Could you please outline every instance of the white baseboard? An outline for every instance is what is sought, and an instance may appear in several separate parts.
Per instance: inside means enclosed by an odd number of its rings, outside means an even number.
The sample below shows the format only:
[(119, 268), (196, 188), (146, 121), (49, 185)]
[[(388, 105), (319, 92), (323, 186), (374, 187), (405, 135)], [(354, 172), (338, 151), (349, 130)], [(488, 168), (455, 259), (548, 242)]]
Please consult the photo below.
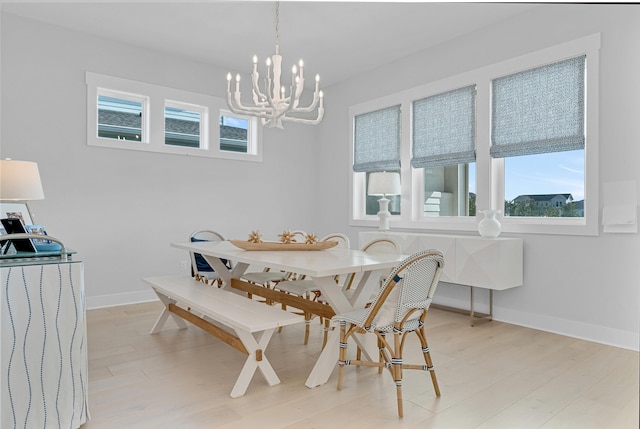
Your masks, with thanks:
[[(548, 316), (523, 312), (494, 306), (494, 320), (590, 341), (636, 351), (640, 351), (640, 336), (638, 332), (625, 331)], [(143, 291), (87, 297), (87, 309), (93, 309), (153, 301), (158, 299), (153, 290)], [(438, 304), (469, 310), (469, 301), (442, 296), (434, 300), (434, 304)], [(475, 311), (488, 313), (488, 303), (477, 300)]]
[[(494, 303), (493, 316), (494, 320), (534, 329), (617, 347), (640, 352), (640, 332), (626, 331), (555, 317), (518, 311), (502, 307), (497, 307)], [(469, 310), (469, 301), (445, 296), (435, 298), (433, 303), (461, 309)], [(484, 302), (476, 302), (474, 311), (488, 314), (489, 309), (488, 304)]]
[(494, 307), (494, 319), (500, 321), (517, 325), (554, 333), (580, 339), (599, 343), (640, 352), (640, 332), (627, 331), (565, 319), (549, 316), (537, 314), (526, 313), (503, 308), (498, 309)]
[(86, 306), (88, 310), (93, 309), (118, 306), (137, 303), (159, 300), (157, 296), (152, 290), (141, 291), (107, 295), (93, 296), (86, 296)]

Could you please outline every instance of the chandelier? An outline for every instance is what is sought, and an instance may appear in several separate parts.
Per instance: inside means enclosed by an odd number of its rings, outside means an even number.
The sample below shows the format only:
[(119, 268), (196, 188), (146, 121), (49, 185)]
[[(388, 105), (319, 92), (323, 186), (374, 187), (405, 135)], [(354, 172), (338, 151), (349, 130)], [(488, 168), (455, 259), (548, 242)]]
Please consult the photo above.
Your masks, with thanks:
[(300, 100), (304, 87), (304, 64), (301, 59), (297, 66), (293, 64), (291, 83), (288, 88), (281, 83), (282, 68), (281, 70), (282, 57), (279, 52), (279, 1), (275, 4), (275, 54), (266, 59), (266, 73), (263, 90), (260, 89), (260, 76), (258, 70), (258, 57), (253, 55), (252, 86), (253, 105), (244, 106), (241, 100), (240, 83), (240, 74), (235, 75), (235, 90), (232, 96), (231, 88), (232, 74), (227, 73), (227, 104), (233, 113), (257, 117), (261, 119), (262, 124), (272, 128), (283, 128), (283, 121), (316, 125), (322, 120), (324, 114), (323, 93), (319, 88), (319, 74), (315, 78), (315, 88), (311, 103), (305, 107), (300, 106)]

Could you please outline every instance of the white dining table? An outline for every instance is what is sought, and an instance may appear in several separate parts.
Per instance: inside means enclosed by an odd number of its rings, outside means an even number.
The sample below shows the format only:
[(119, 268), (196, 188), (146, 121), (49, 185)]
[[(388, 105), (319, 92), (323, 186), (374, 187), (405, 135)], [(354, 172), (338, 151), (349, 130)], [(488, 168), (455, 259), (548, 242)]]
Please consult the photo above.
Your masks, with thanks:
[[(268, 267), (272, 270), (279, 270), (305, 275), (313, 281), (335, 313), (339, 314), (363, 307), (379, 285), (379, 277), (384, 271), (396, 266), (406, 256), (395, 254), (372, 254), (357, 250), (337, 248), (314, 251), (251, 251), (243, 250), (226, 241), (196, 242), (172, 243), (171, 247), (201, 254), (223, 281), (222, 288), (232, 290), (232, 279), (239, 280), (250, 266)], [(329, 333), (326, 345), (322, 351), (305, 383), (307, 387), (312, 388), (326, 383), (336, 365), (338, 358), (339, 330), (335, 329)], [(352, 295), (347, 296), (333, 278), (337, 275), (346, 275), (352, 273), (360, 274)], [(375, 341), (367, 341), (369, 336), (354, 336), (356, 341), (368, 359), (377, 360), (377, 351)], [(219, 258), (227, 259), (233, 262), (233, 269), (228, 269)]]

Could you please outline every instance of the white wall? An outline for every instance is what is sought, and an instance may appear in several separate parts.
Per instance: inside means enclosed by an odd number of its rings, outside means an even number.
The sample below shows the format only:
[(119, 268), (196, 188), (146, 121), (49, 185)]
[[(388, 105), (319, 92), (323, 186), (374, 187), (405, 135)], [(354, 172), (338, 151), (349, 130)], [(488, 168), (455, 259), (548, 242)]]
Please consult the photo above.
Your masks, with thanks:
[(76, 33), (4, 13), (2, 25), (2, 116), (1, 156), (38, 162), (46, 199), (30, 203), (36, 220), (78, 252), (77, 258), (85, 262), (87, 300), (90, 307), (153, 298), (140, 278), (149, 275), (178, 272), (180, 260), (188, 260), (187, 255), (168, 246), (171, 241), (185, 241), (196, 228), (212, 228), (231, 238), (245, 238), (252, 229), (259, 228), (266, 237), (273, 237), (286, 228), (301, 228), (321, 234), (330, 232), (314, 229), (312, 206), (305, 203), (315, 182), (316, 163), (310, 162), (309, 151), (317, 145), (313, 127), (287, 124), (286, 130), (264, 129), (264, 163), (255, 163), (91, 147), (86, 145), (86, 70), (110, 75), (219, 96), (226, 92), (226, 71)]
[[(178, 271), (178, 262), (186, 256), (168, 246), (169, 241), (183, 240), (192, 229), (212, 226), (231, 238), (241, 238), (257, 227), (269, 237), (286, 228), (303, 228), (319, 235), (332, 231), (346, 231), (356, 244), (359, 228), (349, 227), (348, 184), (349, 171), (348, 106), (597, 32), (602, 32), (600, 102), (600, 182), (640, 179), (638, 139), (639, 132), (640, 58), (637, 54), (637, 42), (640, 38), (640, 9), (635, 6), (573, 5), (545, 5), (519, 18), (432, 49), (326, 90), (324, 123), (316, 127), (288, 125), (285, 131), (265, 129), (264, 163), (247, 163), (88, 147), (85, 140), (86, 128), (85, 70), (222, 96), (226, 83), (222, 70), (56, 28), (3, 13), (1, 44), (2, 127), (0, 156), (39, 162), (47, 199), (31, 203), (37, 220), (79, 252), (77, 258), (86, 262), (86, 287), (89, 306), (139, 300), (150, 296), (140, 277)], [(495, 294), (496, 319), (637, 349), (639, 333), (640, 240), (637, 235), (601, 234), (597, 237), (525, 235), (525, 286)], [(462, 287), (444, 284), (437, 294), (440, 300), (465, 304), (468, 291)]]
[[(320, 129), (319, 137), (323, 163), (332, 162), (339, 174), (320, 176), (325, 184), (324, 200), (342, 208), (332, 216), (320, 219), (322, 229), (336, 229), (348, 222), (349, 189), (346, 185), (349, 172), (348, 107), (359, 103), (430, 82), (598, 32), (602, 32), (600, 98), (600, 193), (603, 183), (621, 180), (640, 180), (639, 155), (640, 113), (640, 58), (637, 53), (640, 36), (640, 10), (639, 6), (571, 5), (543, 5), (517, 18), (418, 54), (327, 90), (326, 117)], [(638, 235), (601, 234), (596, 237), (525, 235), (525, 274), (523, 287), (494, 294), (495, 319), (590, 339), (638, 350), (640, 295), (640, 241)], [(468, 307), (468, 288), (446, 284), (438, 290), (436, 301)], [(365, 228), (350, 227), (352, 237)], [(476, 296), (486, 308), (487, 298), (480, 299)]]

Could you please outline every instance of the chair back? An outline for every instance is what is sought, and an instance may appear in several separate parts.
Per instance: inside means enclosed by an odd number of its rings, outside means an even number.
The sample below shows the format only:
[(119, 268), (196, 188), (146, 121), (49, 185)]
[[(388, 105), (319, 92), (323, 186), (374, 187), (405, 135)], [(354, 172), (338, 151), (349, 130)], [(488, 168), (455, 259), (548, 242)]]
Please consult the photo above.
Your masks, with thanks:
[[(389, 238), (377, 238), (379, 239), (374, 239), (368, 242), (359, 249), (363, 251), (372, 254), (401, 254), (401, 248), (398, 242)], [(352, 273), (345, 279), (345, 286), (346, 290), (350, 290), (356, 278), (356, 273)], [(380, 275), (380, 287), (383, 283), (388, 276), (390, 269)]]
[(322, 238), (320, 241), (334, 241), (338, 242), (338, 245), (334, 248), (340, 248), (349, 249), (350, 247), (350, 241), (347, 235), (340, 233), (332, 233)]
[[(189, 252), (191, 261), (191, 272), (192, 276), (202, 273), (210, 273), (214, 272), (213, 268), (209, 265), (201, 254), (192, 252)], [(190, 234), (189, 241), (191, 242), (214, 241), (225, 241), (224, 235), (212, 230), (197, 230)], [(225, 265), (229, 266), (230, 262), (226, 260), (222, 260)]]
[(225, 239), (221, 234), (215, 231), (211, 230), (198, 230), (193, 232), (190, 236), (190, 241), (224, 241)]
[(388, 238), (378, 238), (370, 241), (361, 247), (361, 250), (373, 254), (401, 254), (401, 248), (398, 242), (392, 239)]
[(363, 325), (364, 329), (369, 329), (375, 323), (376, 328), (388, 327), (401, 329), (410, 320), (423, 319), (436, 291), (444, 264), (443, 254), (439, 250), (430, 249), (418, 252), (405, 259), (395, 268), (391, 272), (382, 288), (369, 308), (369, 312)]
[(307, 233), (305, 231), (301, 230), (293, 230), (291, 232), (296, 243), (305, 243), (306, 237), (307, 237)]

